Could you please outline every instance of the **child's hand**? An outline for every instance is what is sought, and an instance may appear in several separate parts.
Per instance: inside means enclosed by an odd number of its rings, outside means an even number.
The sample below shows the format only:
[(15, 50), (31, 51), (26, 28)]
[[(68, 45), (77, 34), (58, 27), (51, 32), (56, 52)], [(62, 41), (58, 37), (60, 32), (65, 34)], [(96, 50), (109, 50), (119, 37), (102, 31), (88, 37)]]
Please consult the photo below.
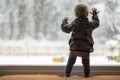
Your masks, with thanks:
[(92, 8), (92, 12), (90, 12), (93, 16), (97, 15), (100, 11), (97, 11), (97, 8)]
[(69, 17), (65, 17), (62, 21), (66, 23), (67, 23), (69, 19), (67, 18)]

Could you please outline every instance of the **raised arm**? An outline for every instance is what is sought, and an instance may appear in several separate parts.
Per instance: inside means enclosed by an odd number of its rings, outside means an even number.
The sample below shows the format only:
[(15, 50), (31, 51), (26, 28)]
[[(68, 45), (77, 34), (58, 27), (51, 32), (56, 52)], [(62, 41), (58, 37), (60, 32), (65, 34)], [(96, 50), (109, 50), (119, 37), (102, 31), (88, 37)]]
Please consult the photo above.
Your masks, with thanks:
[(67, 17), (63, 19), (62, 22), (61, 27), (62, 31), (66, 33), (70, 33), (72, 30), (72, 23), (69, 24), (68, 22), (68, 18)]
[(94, 29), (98, 27), (99, 25), (99, 19), (97, 15), (97, 14), (100, 12), (96, 10), (98, 9), (94, 8), (93, 7), (92, 12), (90, 12), (92, 15), (92, 21), (90, 22), (92, 29)]

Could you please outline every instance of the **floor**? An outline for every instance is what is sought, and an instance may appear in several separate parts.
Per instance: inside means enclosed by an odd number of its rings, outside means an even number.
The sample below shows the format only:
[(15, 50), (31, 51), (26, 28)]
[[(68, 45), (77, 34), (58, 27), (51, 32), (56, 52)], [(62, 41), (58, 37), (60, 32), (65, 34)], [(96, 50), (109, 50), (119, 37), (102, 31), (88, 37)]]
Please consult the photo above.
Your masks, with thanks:
[(102, 75), (94, 76), (87, 78), (85, 78), (81, 76), (72, 76), (68, 78), (57, 76), (59, 75), (43, 75), (38, 74), (34, 75), (10, 75), (2, 76), (1, 75), (0, 80), (120, 80), (120, 75), (110, 75), (112, 76), (108, 75)]

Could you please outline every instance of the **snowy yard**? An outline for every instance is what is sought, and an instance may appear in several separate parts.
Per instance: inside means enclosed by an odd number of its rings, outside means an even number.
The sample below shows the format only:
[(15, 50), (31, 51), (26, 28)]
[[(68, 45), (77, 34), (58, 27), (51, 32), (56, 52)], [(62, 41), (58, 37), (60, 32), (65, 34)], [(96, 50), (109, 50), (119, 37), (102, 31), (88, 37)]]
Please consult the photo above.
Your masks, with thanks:
[[(26, 66), (30, 65), (43, 66), (65, 66), (67, 62), (67, 57), (64, 57), (66, 58), (62, 61), (64, 62), (54, 62), (53, 59), (54, 56), (0, 56), (0, 65), (8, 66), (12, 65), (16, 66), (14, 65), (25, 65), (23, 66), (27, 65)], [(93, 57), (94, 56), (90, 57), (90, 64), (93, 66), (120, 66), (120, 63), (118, 63), (114, 61), (108, 61), (106, 57), (104, 56), (97, 56)], [(81, 63), (81, 58), (77, 58), (76, 64), (74, 65), (81, 65), (79, 66), (83, 65)]]
[[(1, 43), (0, 48), (0, 65), (54, 65), (52, 66), (57, 65), (66, 65), (68, 54), (69, 56), (69, 47), (67, 43), (65, 42), (54, 42), (56, 43), (47, 41), (43, 40), (45, 41), (38, 42), (34, 42), (28, 43), (24, 41), (18, 42), (12, 41), (14, 42), (7, 42)], [(115, 62), (115, 60), (112, 61), (108, 60), (107, 56), (110, 55), (111, 55), (111, 53), (108, 48), (109, 47), (107, 47), (103, 45), (99, 46), (101, 45), (96, 45), (94, 46), (95, 50), (93, 53), (90, 53), (91, 57), (90, 56), (91, 60), (91, 65), (114, 65), (112, 66), (120, 65), (120, 63)], [(55, 57), (62, 57), (65, 59), (61, 62), (53, 62), (53, 58)], [(114, 50), (114, 51), (112, 55), (115, 56), (119, 54), (117, 53), (119, 53), (117, 48), (115, 49)], [(81, 60), (79, 57), (76, 63), (76, 65), (81, 65)], [(30, 42), (29, 40), (28, 42)]]

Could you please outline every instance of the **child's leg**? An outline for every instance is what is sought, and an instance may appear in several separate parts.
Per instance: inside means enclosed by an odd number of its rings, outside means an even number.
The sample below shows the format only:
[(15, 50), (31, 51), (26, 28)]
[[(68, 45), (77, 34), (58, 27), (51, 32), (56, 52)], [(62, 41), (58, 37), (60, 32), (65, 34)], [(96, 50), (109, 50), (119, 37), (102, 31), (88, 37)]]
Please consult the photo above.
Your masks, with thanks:
[(82, 56), (82, 62), (84, 69), (84, 74), (85, 78), (89, 77), (90, 71), (90, 70), (89, 57), (89, 55), (85, 56)]
[(76, 56), (75, 58), (71, 58), (69, 57), (66, 68), (65, 72), (65, 76), (68, 77), (69, 77), (73, 66), (76, 60)]

